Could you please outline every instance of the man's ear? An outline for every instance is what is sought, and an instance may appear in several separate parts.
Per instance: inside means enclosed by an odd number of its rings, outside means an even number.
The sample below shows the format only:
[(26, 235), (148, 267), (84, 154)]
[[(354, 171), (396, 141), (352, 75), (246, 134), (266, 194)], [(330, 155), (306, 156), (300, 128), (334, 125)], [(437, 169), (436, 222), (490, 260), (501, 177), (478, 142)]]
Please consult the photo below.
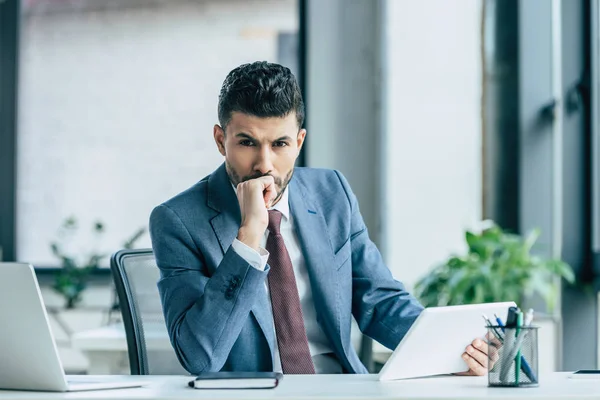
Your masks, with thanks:
[(213, 136), (216, 144), (220, 153), (224, 156), (226, 156), (225, 143), (225, 133), (223, 129), (217, 124), (215, 124), (213, 130)]
[(297, 136), (297, 141), (298, 153), (301, 150), (307, 133), (306, 129), (300, 129)]

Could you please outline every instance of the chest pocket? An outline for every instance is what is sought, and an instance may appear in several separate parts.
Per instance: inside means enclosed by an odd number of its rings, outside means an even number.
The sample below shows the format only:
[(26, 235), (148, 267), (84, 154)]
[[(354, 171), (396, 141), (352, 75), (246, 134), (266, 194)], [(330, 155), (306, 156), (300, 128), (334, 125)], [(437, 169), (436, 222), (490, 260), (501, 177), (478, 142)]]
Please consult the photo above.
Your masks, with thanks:
[(347, 262), (348, 262), (351, 256), (351, 241), (349, 238), (337, 251), (334, 256), (336, 270), (338, 270)]

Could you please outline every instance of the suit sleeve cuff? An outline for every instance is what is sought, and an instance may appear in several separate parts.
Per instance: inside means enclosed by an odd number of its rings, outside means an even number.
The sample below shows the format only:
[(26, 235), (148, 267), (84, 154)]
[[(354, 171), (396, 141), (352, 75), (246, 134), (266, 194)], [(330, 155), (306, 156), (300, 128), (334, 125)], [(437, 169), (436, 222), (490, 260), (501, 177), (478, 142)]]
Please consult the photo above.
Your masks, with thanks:
[(260, 271), (264, 271), (266, 265), (269, 257), (269, 252), (260, 246), (258, 252), (237, 239), (234, 239), (232, 246), (235, 252), (252, 266)]

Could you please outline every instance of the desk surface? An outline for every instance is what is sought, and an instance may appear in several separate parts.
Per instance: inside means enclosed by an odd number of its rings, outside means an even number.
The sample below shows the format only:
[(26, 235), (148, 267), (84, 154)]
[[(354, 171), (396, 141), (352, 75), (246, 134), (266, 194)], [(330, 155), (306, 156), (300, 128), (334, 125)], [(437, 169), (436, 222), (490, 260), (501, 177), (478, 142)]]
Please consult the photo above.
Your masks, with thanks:
[(378, 382), (376, 375), (338, 375), (286, 376), (275, 390), (197, 390), (186, 387), (190, 377), (178, 376), (149, 376), (139, 377), (131, 376), (113, 377), (117, 379), (140, 380), (148, 381), (148, 386), (141, 388), (67, 393), (69, 394), (34, 392), (0, 391), (0, 400), (79, 399), (101, 399), (108, 398), (112, 400), (147, 399), (238, 399), (249, 400), (282, 399), (326, 400), (355, 399), (420, 399), (508, 399), (512, 400), (527, 399), (600, 399), (600, 380), (575, 380), (567, 378), (568, 373), (551, 373), (541, 376), (541, 383), (539, 388), (487, 388), (487, 377), (462, 377), (454, 376), (387, 382)]

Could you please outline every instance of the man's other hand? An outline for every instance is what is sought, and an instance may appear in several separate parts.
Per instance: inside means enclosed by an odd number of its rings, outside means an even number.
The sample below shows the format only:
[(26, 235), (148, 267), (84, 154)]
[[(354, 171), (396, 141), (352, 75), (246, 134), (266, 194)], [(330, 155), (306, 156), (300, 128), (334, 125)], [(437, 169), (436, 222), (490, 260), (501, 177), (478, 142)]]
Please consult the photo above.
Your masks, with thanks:
[(487, 343), (484, 339), (476, 338), (471, 344), (466, 347), (465, 352), (461, 355), (470, 370), (462, 373), (458, 373), (457, 375), (466, 376), (481, 376), (486, 375), (488, 371), (488, 365), (490, 362), (489, 368), (492, 368), (494, 363), (498, 360), (498, 354), (497, 349), (492, 349), (493, 351), (490, 358), (489, 353), (490, 349)]

